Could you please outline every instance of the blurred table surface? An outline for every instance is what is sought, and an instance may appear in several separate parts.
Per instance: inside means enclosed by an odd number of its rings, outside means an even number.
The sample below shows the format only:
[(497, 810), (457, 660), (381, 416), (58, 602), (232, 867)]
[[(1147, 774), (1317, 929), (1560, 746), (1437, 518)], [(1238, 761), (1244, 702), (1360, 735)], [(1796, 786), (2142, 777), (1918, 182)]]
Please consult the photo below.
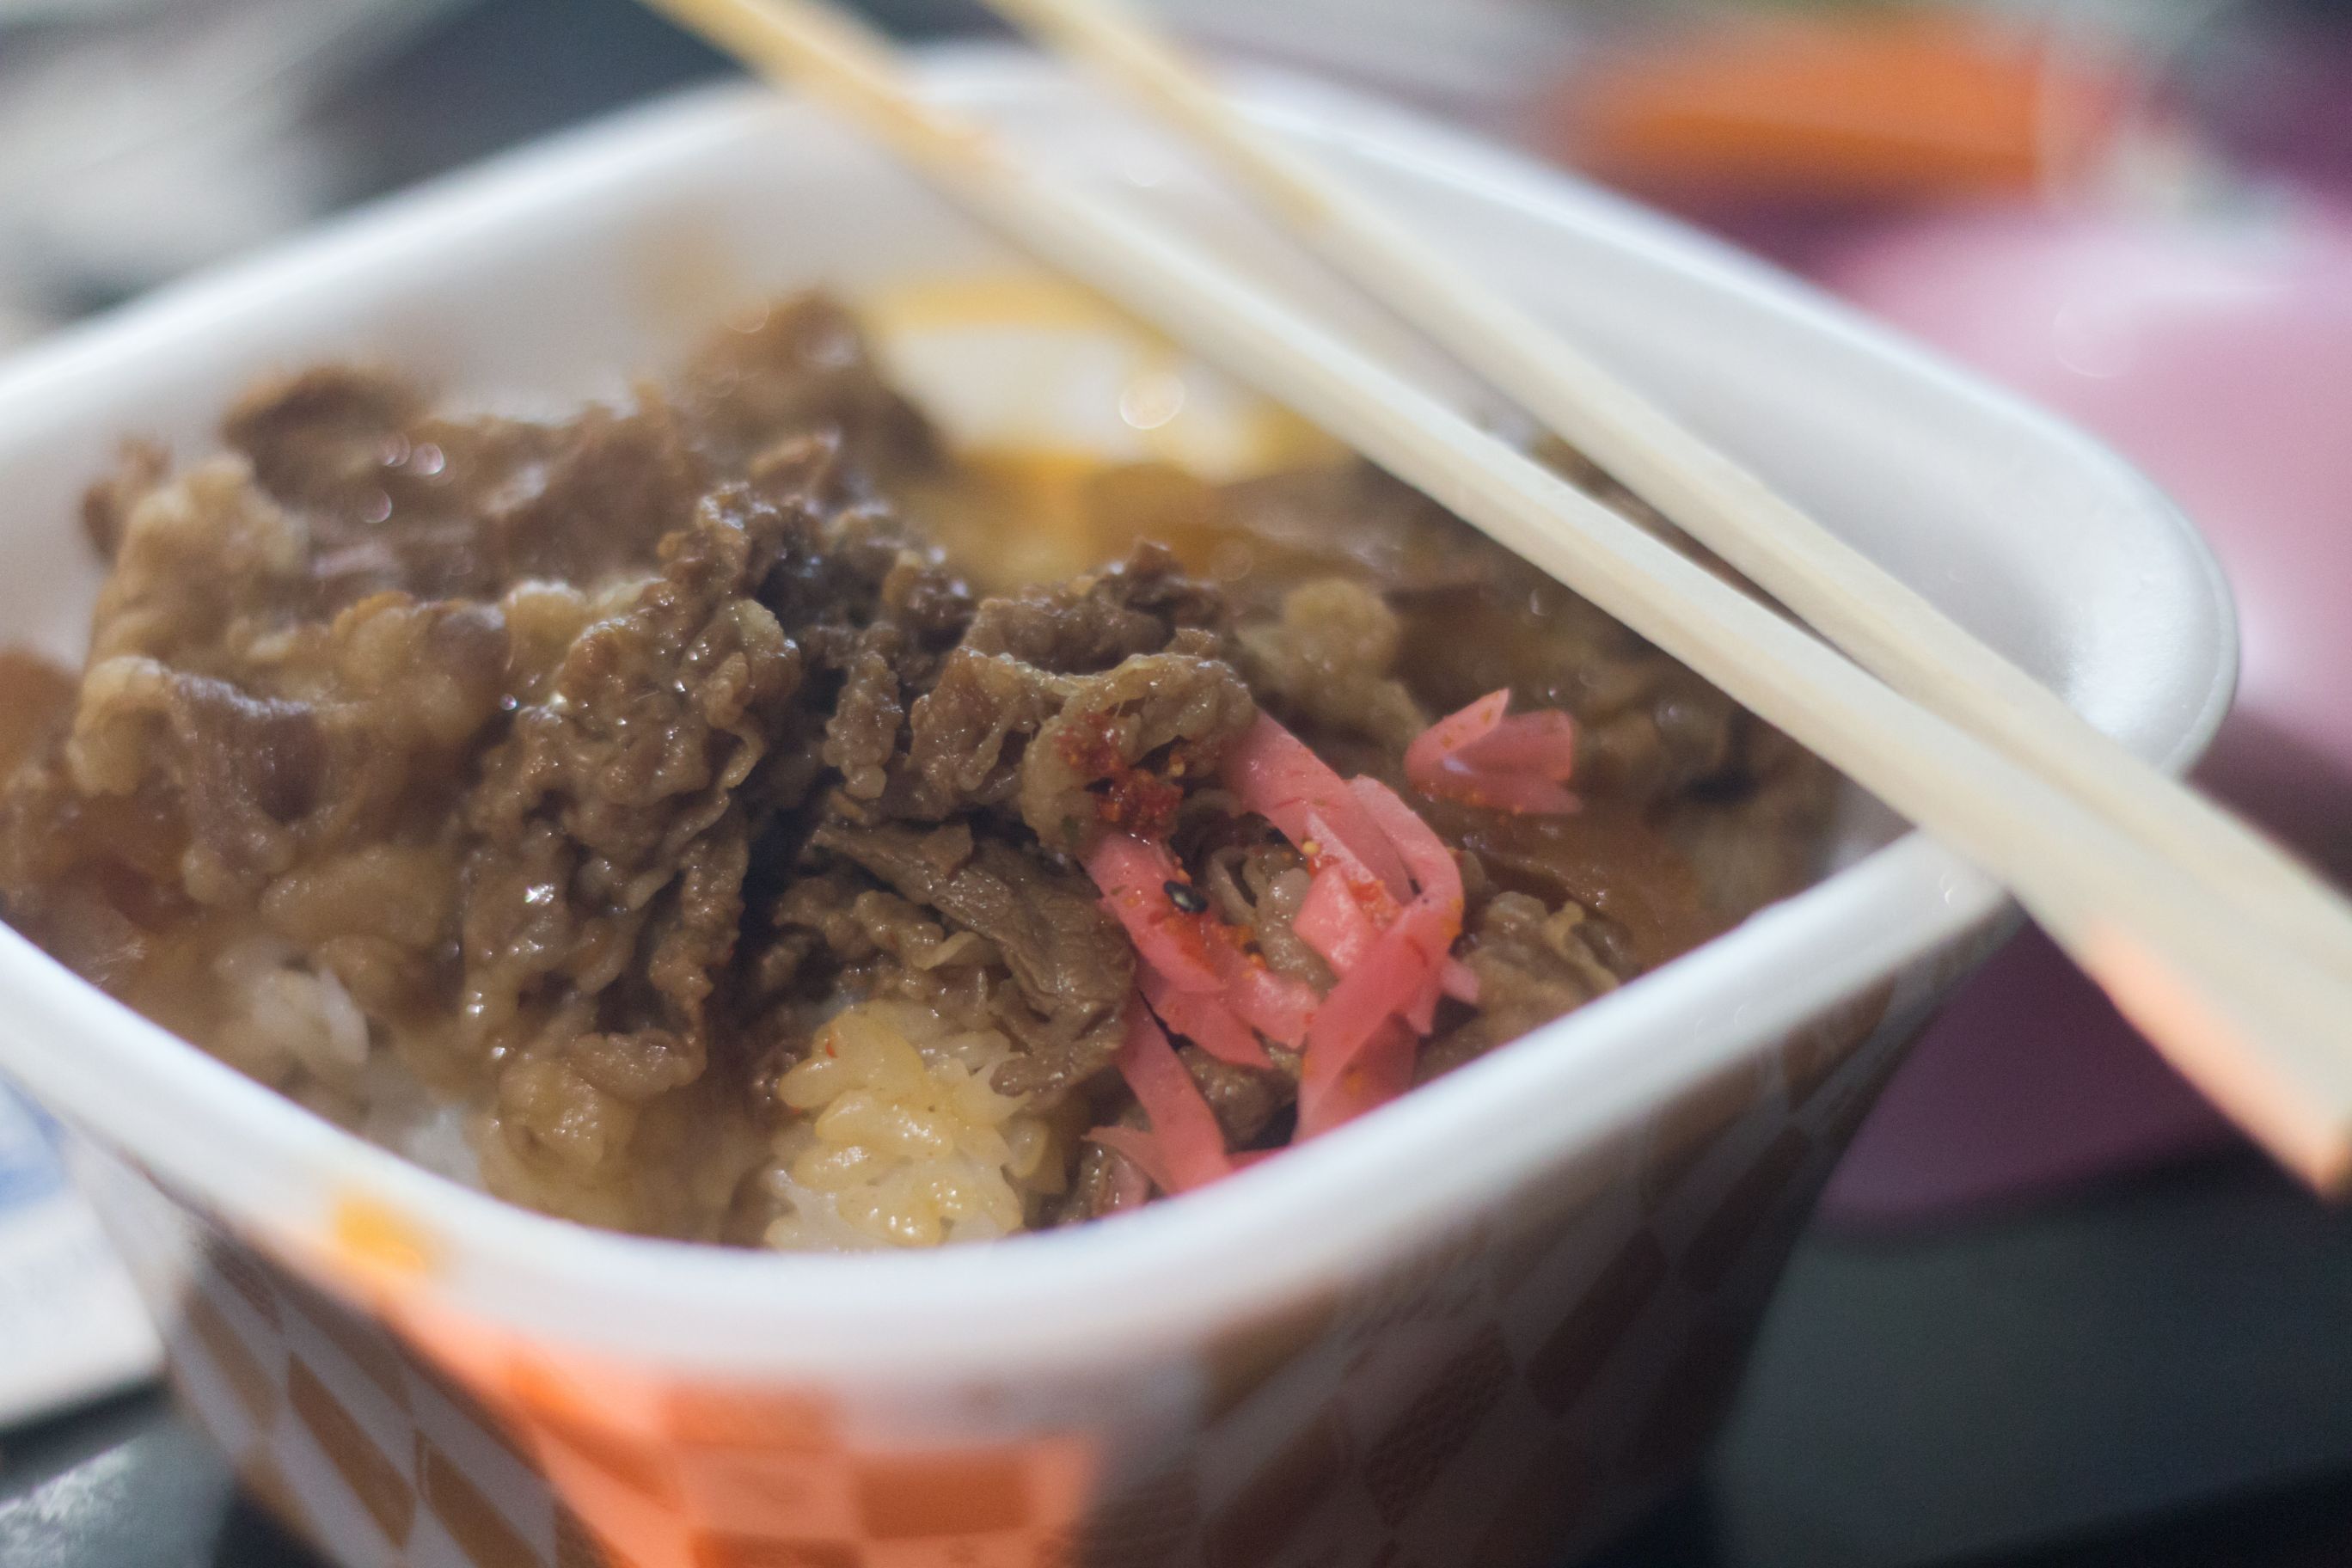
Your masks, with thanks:
[[(2352, 1563), (2352, 1215), (2323, 1210), (2250, 1156), (2207, 1160), (2009, 1215), (1902, 1237), (1808, 1237), (1798, 1251), (1732, 1422), (1703, 1476), (1603, 1560), (1609, 1568), (1802, 1565), (1806, 1568), (2157, 1568), (2209, 1563), (2274, 1567)], [(479, 0), (336, 90), (301, 132), (332, 151), (350, 197), (391, 188), (719, 68), (711, 57), (625, 0)], [(147, 1394), (0, 1437), (0, 1563), (16, 1568), (305, 1568), (313, 1561), (236, 1496), (223, 1464), (161, 1396)], [(902, 23), (939, 16), (945, 0), (894, 0), (878, 7)]]

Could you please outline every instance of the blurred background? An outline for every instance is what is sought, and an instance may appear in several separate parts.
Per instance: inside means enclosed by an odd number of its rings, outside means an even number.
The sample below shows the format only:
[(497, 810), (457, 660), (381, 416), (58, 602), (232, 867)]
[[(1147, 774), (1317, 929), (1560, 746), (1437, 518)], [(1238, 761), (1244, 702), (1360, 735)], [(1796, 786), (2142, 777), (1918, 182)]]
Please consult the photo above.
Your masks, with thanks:
[[(2172, 491), (2224, 557), (2243, 617), (2243, 687), (2202, 780), (2343, 879), (2352, 880), (2352, 0), (1155, 0), (1164, 16), (1223, 58), (1306, 70), (1412, 104), (1661, 205), (1759, 252), (2105, 437)], [(1736, 1421), (1708, 1477), (1618, 1555), (1620, 1563), (2352, 1563), (2352, 1221), (2315, 1206), (2243, 1149), (2043, 942), (2025, 936), (1993, 963), (1918, 1050), (1842, 1168), (1784, 1292)], [(0, 351), (370, 197), (728, 68), (629, 0), (0, 0)], [(221, 1471), (150, 1394), (9, 1428), (0, 1365), (0, 1562), (47, 1566), (302, 1563), (299, 1551), (232, 1503)], [(869, 0), (877, 17), (910, 38), (984, 37), (985, 19), (954, 0)], [(97, 1358), (93, 1384), (137, 1381), (142, 1348)], [(30, 1342), (0, 1278), (0, 1363)], [(9, 1111), (0, 1103), (0, 1243), (8, 1237)]]

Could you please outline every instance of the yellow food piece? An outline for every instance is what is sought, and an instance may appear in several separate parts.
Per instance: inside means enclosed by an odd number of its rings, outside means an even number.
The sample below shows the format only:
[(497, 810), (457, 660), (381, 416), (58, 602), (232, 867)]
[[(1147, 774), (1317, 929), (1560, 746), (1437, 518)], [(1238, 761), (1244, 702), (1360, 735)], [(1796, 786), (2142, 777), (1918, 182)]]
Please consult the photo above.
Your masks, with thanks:
[(776, 1097), (796, 1115), (777, 1136), (766, 1183), (781, 1211), (763, 1234), (765, 1245), (780, 1249), (854, 1250), (992, 1239), (1024, 1228), (1030, 1200), (1055, 1189), (1062, 1174), (1055, 1131), (1018, 1098), (999, 1094), (988, 1082), (996, 1067), (1013, 1054), (1012, 1042), (998, 1031), (958, 1029), (930, 1008), (905, 1002), (874, 1001), (852, 1007), (826, 1024), (806, 1058), (778, 1080)]

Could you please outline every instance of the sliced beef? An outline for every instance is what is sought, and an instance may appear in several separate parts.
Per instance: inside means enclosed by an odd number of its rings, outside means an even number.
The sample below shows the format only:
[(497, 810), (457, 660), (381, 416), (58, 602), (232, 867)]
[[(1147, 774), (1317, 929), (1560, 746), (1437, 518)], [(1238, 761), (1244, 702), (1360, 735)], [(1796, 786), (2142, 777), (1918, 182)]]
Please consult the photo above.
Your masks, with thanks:
[[(1066, 584), (1034, 588), (986, 600), (980, 607), (962, 646), (977, 653), (1003, 655), (1056, 674), (1087, 674), (1106, 670), (1131, 656), (1165, 650), (1185, 630), (1221, 636), (1228, 624), (1224, 598), (1213, 586), (1186, 574), (1174, 556), (1162, 547), (1139, 542), (1124, 562)], [(1214, 641), (1187, 645), (1195, 652), (1216, 651)]]
[(767, 306), (718, 334), (687, 366), (680, 384), (680, 401), (717, 463), (740, 471), (771, 447), (782, 434), (820, 431), (841, 444), (860, 474), (927, 468), (939, 460), (939, 448), (927, 420), (881, 378), (863, 331), (848, 310), (824, 296), (808, 294)]
[(224, 421), (223, 434), (229, 446), (247, 458), (259, 482), (281, 503), (326, 512), (362, 506), (381, 489), (385, 476), (407, 457), (407, 427), (425, 416), (429, 405), (421, 391), (396, 374), (367, 366), (328, 365), (305, 370), (257, 386), (237, 401)]
[[(539, 428), (503, 422), (478, 426), (431, 425), (418, 430), (405, 468), (417, 469), (416, 447), (432, 447), (441, 452), (439, 473), (421, 477), (393, 497), (391, 520), (400, 520), (404, 507), (438, 502), (476, 521), (488, 556), (487, 566), (498, 586), (529, 577), (592, 584), (618, 573), (649, 569), (663, 539), (692, 522), (696, 505), (711, 485), (711, 475), (683, 422), (659, 395), (647, 392), (634, 409), (617, 411), (591, 406), (551, 440)], [(411, 502), (407, 491), (425, 491)]]
[(1229, 1063), (1187, 1044), (1178, 1053), (1213, 1113), (1230, 1145), (1240, 1150), (1253, 1147), (1297, 1098), (1297, 1082), (1282, 1072)]
[(1150, 1194), (1150, 1183), (1122, 1156), (1097, 1143), (1087, 1142), (1079, 1152), (1069, 1190), (1051, 1218), (1057, 1226), (1087, 1223), (1141, 1206)]
[(159, 442), (133, 437), (121, 444), (114, 471), (88, 487), (81, 502), (80, 515), (84, 535), (101, 560), (114, 561), (133, 510), (150, 493), (162, 486), (170, 470), (170, 454)]
[(1099, 674), (1066, 675), (989, 645), (1003, 599), (989, 599), (980, 605), (970, 636), (943, 664), (937, 684), (911, 708), (908, 748), (897, 802), (906, 815), (934, 821), (972, 808), (1013, 812), (1046, 844), (1069, 853), (1081, 852), (1104, 826), (1164, 835), (1187, 789), (1208, 778), (1257, 712), (1247, 687), (1231, 663), (1194, 650), (1207, 646), (1181, 632), (1173, 639), (1189, 651), (1133, 652)]
[(188, 672), (233, 677), (243, 672), (253, 643), (282, 629), (303, 607), (308, 536), (301, 524), (259, 489), (244, 461), (218, 457), (144, 495), (122, 521), (112, 569), (101, 585), (93, 616), (89, 658), (93, 665), (120, 655), (145, 656)]
[(90, 794), (134, 795), (155, 769), (183, 801), (191, 843), (184, 879), (189, 894), (203, 902), (222, 901), (239, 890), (253, 898), (274, 877), (290, 868), (300, 843), (294, 824), (315, 805), (323, 780), (326, 746), (318, 713), (308, 705), (256, 699), (216, 679), (176, 673), (152, 660), (126, 657), (110, 660), (89, 676), (70, 752), (77, 784)]
[(738, 489), (708, 498), (691, 527), (664, 542), (665, 572), (628, 609), (589, 625), (568, 649), (544, 700), (514, 713), (508, 737), (488, 754), (467, 815), (478, 842), (468, 859), (465, 911), (467, 1015), (487, 1044), (520, 1027), (528, 1039), (545, 1020), (549, 988), (560, 976), (563, 997), (602, 996), (645, 951), (645, 998), (627, 1013), (685, 1036), (698, 1034), (713, 973), (730, 958), (749, 851), (742, 800), (771, 748), (791, 735), (804, 668), (798, 647), (751, 593), (787, 553), (818, 548), (807, 524)]
[(867, 628), (848, 660), (839, 697), (826, 726), (823, 760), (843, 775), (843, 787), (853, 799), (874, 802), (882, 796), (889, 782), (888, 768), (898, 750), (906, 712), (898, 655), (903, 655), (903, 639), (895, 627), (887, 624)]
[(1442, 835), (1469, 851), (1498, 889), (1526, 893), (1550, 909), (1571, 903), (1605, 917), (1620, 931), (1633, 973), (1659, 964), (1723, 930), (1727, 913), (1715, 908), (1690, 864), (1659, 827), (1622, 800), (1603, 795), (1587, 800), (1578, 814), (1550, 816), (1517, 816), (1437, 801), (1414, 802)]
[(1244, 843), (1228, 843), (1206, 851), (1196, 861), (1202, 868), (1196, 881), (1224, 921), (1248, 931), (1270, 967), (1325, 993), (1335, 982), (1330, 969), (1294, 930), (1292, 925), (1312, 883), (1302, 858), (1289, 846), (1261, 832)]
[(814, 835), (814, 846), (853, 860), (909, 900), (939, 912), (952, 927), (985, 937), (1003, 957), (1030, 1017), (1006, 1019), (1029, 1049), (999, 1071), (997, 1085), (1007, 1093), (1031, 1093), (1082, 1080), (1101, 1068), (1117, 1047), (1117, 1017), (1132, 986), (1133, 955), (1126, 938), (1082, 873), (1056, 869), (1049, 861), (961, 826), (927, 830), (901, 826), (869, 828), (828, 825)]
[(1439, 1075), (1614, 989), (1621, 981), (1594, 948), (1589, 913), (1572, 901), (1554, 910), (1526, 894), (1506, 893), (1494, 898), (1475, 917), (1466, 942), (1465, 961), (1480, 984), (1477, 1014), (1431, 1041), (1423, 1050), (1418, 1072), (1423, 1079)]
[(906, 810), (911, 816), (938, 821), (961, 810), (1003, 808), (1015, 799), (1028, 747), (1040, 730), (1061, 710), (1079, 684), (1076, 678), (1055, 675), (1010, 656), (961, 647), (947, 658), (935, 686), (914, 703), (909, 717), (909, 741), (904, 773)]
[(1169, 832), (1187, 783), (1213, 779), (1225, 755), (1256, 718), (1255, 703), (1238, 672), (1225, 661), (1190, 653), (1133, 654), (1109, 671), (1078, 681), (1024, 753), (1016, 801), (1024, 822), (1044, 841), (1066, 852), (1078, 853), (1104, 826), (1156, 837)]
[(1278, 618), (1244, 628), (1240, 637), (1253, 689), (1306, 724), (1321, 731), (1359, 734), (1400, 752), (1430, 721), (1405, 685), (1393, 675), (1404, 637), (1401, 618), (1372, 586), (1351, 579), (1327, 576), (1300, 584), (1284, 596)]

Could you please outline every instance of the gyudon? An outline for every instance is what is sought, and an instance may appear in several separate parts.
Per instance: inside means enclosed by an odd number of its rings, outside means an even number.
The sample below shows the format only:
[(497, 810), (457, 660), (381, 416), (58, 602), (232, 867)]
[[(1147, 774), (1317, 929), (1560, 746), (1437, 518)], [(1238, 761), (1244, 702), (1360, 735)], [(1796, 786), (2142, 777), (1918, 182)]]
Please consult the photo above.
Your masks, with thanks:
[(11, 656), (0, 871), (9, 921), (84, 976), (237, 1068), (337, 1121), (545, 1212), (633, 1230), (784, 1248), (932, 1244), (1084, 1220), (1213, 1180), (1256, 1155), (1318, 1134), (1665, 961), (1798, 884), (1816, 853), (1832, 784), (1821, 765), (1664, 656), (1416, 495), (1360, 464), (1326, 464), (1220, 487), (1161, 468), (1102, 468), (1024, 487), (1005, 464), (956, 459), (877, 374), (852, 320), (828, 301), (801, 298), (720, 335), (670, 384), (558, 424), (445, 415), (397, 378), (326, 367), (257, 388), (227, 416), (225, 453), (184, 468), (137, 444), (85, 504), (89, 537), (110, 563), (79, 679)]

